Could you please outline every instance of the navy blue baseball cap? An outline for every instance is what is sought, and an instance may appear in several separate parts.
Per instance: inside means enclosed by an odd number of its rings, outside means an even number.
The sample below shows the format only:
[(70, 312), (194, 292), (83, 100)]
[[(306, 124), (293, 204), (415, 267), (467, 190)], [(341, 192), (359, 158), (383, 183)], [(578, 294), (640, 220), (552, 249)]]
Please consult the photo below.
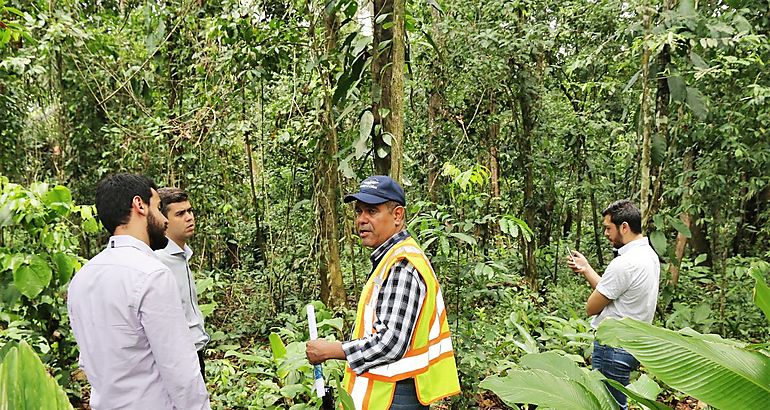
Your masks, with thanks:
[(361, 182), (359, 192), (354, 194), (349, 194), (344, 197), (344, 202), (347, 203), (356, 200), (369, 204), (377, 205), (391, 200), (405, 206), (405, 195), (401, 186), (394, 180), (388, 176), (380, 175), (376, 175), (367, 178)]

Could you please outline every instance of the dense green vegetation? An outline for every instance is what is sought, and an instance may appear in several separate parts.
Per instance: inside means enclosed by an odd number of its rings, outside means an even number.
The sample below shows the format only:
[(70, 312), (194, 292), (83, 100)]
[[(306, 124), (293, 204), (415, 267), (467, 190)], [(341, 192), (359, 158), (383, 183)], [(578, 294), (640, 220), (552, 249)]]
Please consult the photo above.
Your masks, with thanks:
[[(318, 408), (311, 394), (311, 367), (303, 356), (307, 333), (303, 305), (315, 300), (321, 336), (343, 339), (350, 333), (352, 310), (369, 271), (368, 253), (353, 234), (352, 210), (341, 201), (368, 174), (387, 173), (402, 181), (407, 193), (409, 229), (432, 257), (447, 303), (464, 394), (447, 401), (454, 408), (501, 408), (512, 403), (482, 380), (512, 380), (522, 373), (560, 369), (557, 377), (602, 383), (583, 373), (594, 337), (583, 309), (590, 287), (565, 266), (566, 246), (583, 251), (599, 271), (612, 257), (599, 225), (601, 208), (615, 199), (629, 197), (643, 209), (645, 231), (664, 260), (655, 331), (687, 329), (683, 335), (716, 334), (752, 355), (768, 356), (768, 321), (762, 310), (762, 284), (770, 279), (770, 69), (770, 7), (766, 0), (492, 0), (484, 2), (376, 0), (372, 3), (353, 0), (234, 0), (61, 1), (0, 0), (0, 345), (23, 354), (31, 346), (77, 409), (87, 404), (88, 384), (77, 368), (77, 352), (66, 315), (66, 283), (81, 264), (99, 251), (107, 235), (93, 218), (94, 187), (101, 177), (116, 171), (140, 172), (190, 192), (199, 223), (192, 245), (200, 300), (213, 339), (209, 347), (208, 382), (214, 408)], [(684, 406), (689, 394), (720, 408), (731, 408), (687, 389), (642, 360), (649, 374), (638, 378), (639, 400), (651, 396), (667, 406)], [(328, 363), (324, 371), (332, 380), (341, 378), (342, 363)]]

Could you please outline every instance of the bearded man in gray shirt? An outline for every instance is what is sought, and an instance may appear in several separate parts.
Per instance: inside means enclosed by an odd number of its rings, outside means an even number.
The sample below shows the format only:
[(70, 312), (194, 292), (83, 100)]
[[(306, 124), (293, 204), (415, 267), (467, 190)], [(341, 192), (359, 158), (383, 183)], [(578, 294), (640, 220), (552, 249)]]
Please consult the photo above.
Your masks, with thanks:
[(130, 174), (116, 174), (105, 178), (97, 185), (96, 206), (99, 219), (111, 236), (105, 249), (85, 264), (74, 276), (68, 288), (67, 307), (74, 336), (80, 350), (80, 363), (91, 385), (90, 402), (92, 409), (210, 410), (209, 397), (195, 360), (195, 349), (184, 321), (184, 314), (178, 302), (179, 296), (174, 278), (168, 268), (158, 260), (153, 251), (165, 247), (167, 240), (164, 234), (168, 222), (160, 210), (160, 200), (154, 182), (145, 176)]
[[(660, 266), (658, 255), (650, 245), (648, 238), (644, 237), (641, 232), (641, 213), (629, 200), (619, 200), (609, 205), (602, 213), (603, 217), (604, 235), (618, 251), (618, 255), (607, 267), (603, 275), (599, 276), (581, 252), (573, 251), (567, 264), (574, 272), (582, 274), (594, 290), (587, 301), (586, 310), (589, 315), (595, 315), (591, 324), (594, 329), (598, 328), (601, 321), (609, 317), (620, 319), (626, 317), (651, 323), (655, 312), (659, 288)], [(608, 378), (626, 385), (630, 382), (630, 373), (639, 366), (639, 362), (629, 353), (621, 348), (614, 348), (594, 342), (594, 348), (592, 356), (592, 367), (600, 372)], [(627, 409), (627, 399), (625, 395), (612, 387), (608, 386), (610, 392), (623, 409)]]
[(166, 235), (169, 240), (166, 248), (154, 251), (158, 257), (173, 273), (181, 299), (181, 304), (189, 330), (191, 339), (197, 351), (201, 374), (205, 381), (205, 368), (204, 359), (205, 347), (211, 338), (204, 328), (204, 319), (198, 304), (196, 286), (188, 263), (193, 253), (187, 242), (195, 232), (195, 218), (188, 194), (184, 190), (177, 188), (160, 188), (158, 192), (161, 202), (161, 211), (168, 220)]

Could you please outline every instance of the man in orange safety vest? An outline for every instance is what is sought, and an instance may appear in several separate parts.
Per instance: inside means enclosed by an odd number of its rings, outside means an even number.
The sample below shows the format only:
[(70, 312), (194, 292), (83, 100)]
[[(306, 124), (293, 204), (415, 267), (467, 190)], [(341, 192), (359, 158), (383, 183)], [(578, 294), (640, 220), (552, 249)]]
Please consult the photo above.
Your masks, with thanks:
[(308, 342), (306, 354), (310, 363), (317, 364), (330, 359), (346, 360), (347, 364), (343, 385), (359, 410), (392, 409), (426, 409), (430, 403), (461, 392), (443, 297), (434, 271), (425, 254), (405, 229), (405, 195), (400, 185), (390, 177), (377, 175), (368, 178), (361, 182), (359, 192), (345, 196), (345, 203), (355, 201), (356, 227), (363, 245), (374, 249), (370, 257), (373, 267), (370, 277), (362, 291), (356, 314), (356, 321), (351, 340), (343, 342), (317, 340)]

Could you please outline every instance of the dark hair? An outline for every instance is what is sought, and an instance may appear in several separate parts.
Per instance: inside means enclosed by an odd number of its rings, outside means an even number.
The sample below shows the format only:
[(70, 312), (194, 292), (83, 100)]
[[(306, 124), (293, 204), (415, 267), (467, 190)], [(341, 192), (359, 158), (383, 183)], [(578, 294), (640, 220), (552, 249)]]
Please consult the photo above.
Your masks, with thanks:
[(637, 207), (630, 201), (626, 199), (622, 199), (612, 203), (602, 211), (602, 216), (610, 215), (611, 222), (618, 227), (624, 222), (628, 223), (629, 227), (633, 233), (641, 234), (641, 214)]
[(385, 204), (391, 213), (394, 209), (399, 206), (404, 208), (404, 220), (406, 224), (406, 209), (405, 205), (402, 204), (397, 201), (393, 200), (389, 200), (385, 202)]
[(161, 211), (166, 217), (168, 210), (168, 205), (170, 204), (188, 201), (189, 199), (187, 192), (179, 188), (171, 187), (166, 187), (158, 189), (158, 193), (160, 197), (161, 203)]
[(135, 174), (120, 173), (105, 177), (98, 183), (96, 191), (96, 205), (98, 216), (103, 225), (110, 234), (114, 234), (116, 227), (128, 223), (130, 217), (133, 198), (138, 195), (145, 203), (149, 205), (152, 194), (151, 189), (158, 189), (154, 182), (149, 178), (143, 175)]

